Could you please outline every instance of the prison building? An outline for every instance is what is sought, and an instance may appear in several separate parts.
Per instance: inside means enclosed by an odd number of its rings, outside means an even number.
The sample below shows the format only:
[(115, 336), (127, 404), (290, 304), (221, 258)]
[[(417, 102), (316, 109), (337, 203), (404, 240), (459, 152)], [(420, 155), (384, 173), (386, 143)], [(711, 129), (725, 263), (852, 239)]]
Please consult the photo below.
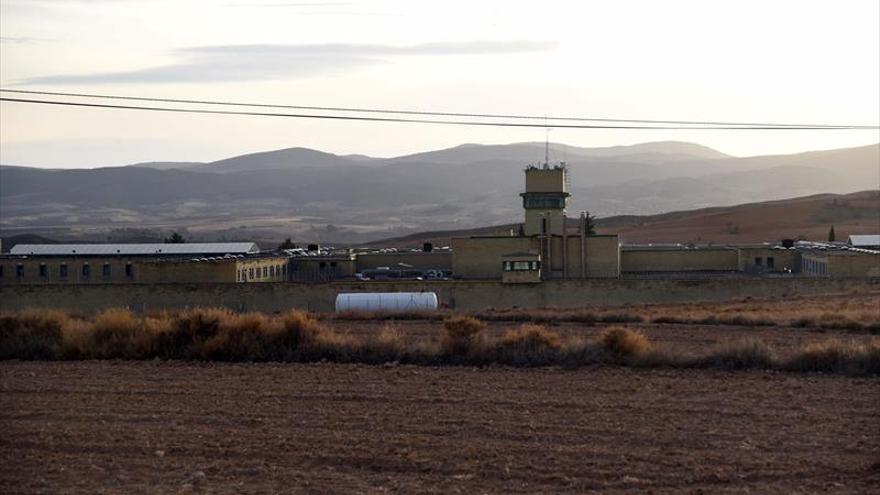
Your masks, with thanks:
[(287, 256), (260, 255), (258, 246), (250, 241), (229, 243), (136, 244), (62, 244), (46, 245), (20, 244), (13, 247), (8, 255), (0, 256), (0, 284), (96, 284), (119, 283), (228, 283), (262, 281), (281, 281), (287, 279)]

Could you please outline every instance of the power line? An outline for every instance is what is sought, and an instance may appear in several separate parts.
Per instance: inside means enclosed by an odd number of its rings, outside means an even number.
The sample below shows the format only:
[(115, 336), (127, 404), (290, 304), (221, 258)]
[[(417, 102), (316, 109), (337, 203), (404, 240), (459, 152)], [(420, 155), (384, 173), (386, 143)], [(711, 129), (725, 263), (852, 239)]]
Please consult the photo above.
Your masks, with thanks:
[[(98, 94), (0, 89), (0, 92), (53, 96), (63, 96), (87, 98), (173, 103), (242, 107), (279, 108), (302, 110), (340, 112), (409, 115), (447, 117), (488, 118), (526, 120), (589, 122), (621, 122), (639, 124), (657, 124), (699, 126), (721, 126), (824, 129), (880, 129), (878, 126), (817, 124), (757, 123), (706, 121), (629, 119), (574, 117), (534, 116), (530, 115), (473, 113), (415, 111), (411, 110), (318, 106), (313, 106), (202, 100)], [(576, 127), (554, 125), (549, 127)], [(630, 128), (628, 127), (610, 127), (614, 128)]]
[(61, 101), (0, 97), (0, 101), (34, 104), (131, 110), (202, 114), (255, 116), (264, 117), (277, 117), (358, 121), (405, 123), (457, 125), (497, 127), (542, 128), (595, 129), (677, 130), (837, 130), (862, 129), (851, 127), (791, 126), (708, 126), (695, 127), (677, 126), (625, 125), (539, 124), (493, 121), (473, 121), (383, 117), (374, 117), (316, 114), (301, 114), (201, 109), (166, 107), (155, 107), (128, 105), (113, 105), (107, 104)]

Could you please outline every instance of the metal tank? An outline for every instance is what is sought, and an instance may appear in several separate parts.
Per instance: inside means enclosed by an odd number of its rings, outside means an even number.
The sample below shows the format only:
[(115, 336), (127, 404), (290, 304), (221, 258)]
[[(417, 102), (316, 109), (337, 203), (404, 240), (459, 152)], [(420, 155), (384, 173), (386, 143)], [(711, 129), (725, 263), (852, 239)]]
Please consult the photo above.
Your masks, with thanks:
[(438, 308), (438, 299), (435, 292), (395, 292), (393, 293), (341, 293), (337, 295), (335, 305), (336, 312), (353, 311), (384, 311), (388, 312), (399, 311), (405, 311), (434, 310)]

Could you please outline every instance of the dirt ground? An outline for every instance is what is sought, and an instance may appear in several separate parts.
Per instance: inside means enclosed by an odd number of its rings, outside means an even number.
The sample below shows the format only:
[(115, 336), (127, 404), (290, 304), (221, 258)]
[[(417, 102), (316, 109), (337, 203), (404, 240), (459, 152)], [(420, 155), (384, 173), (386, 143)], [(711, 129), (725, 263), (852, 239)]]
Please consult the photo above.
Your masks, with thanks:
[(577, 370), (311, 364), (214, 364), (167, 362), (0, 362), (0, 493), (549, 493), (572, 492), (633, 493), (869, 493), (880, 485), (880, 379), (810, 374), (692, 370), (644, 370), (602, 366)]

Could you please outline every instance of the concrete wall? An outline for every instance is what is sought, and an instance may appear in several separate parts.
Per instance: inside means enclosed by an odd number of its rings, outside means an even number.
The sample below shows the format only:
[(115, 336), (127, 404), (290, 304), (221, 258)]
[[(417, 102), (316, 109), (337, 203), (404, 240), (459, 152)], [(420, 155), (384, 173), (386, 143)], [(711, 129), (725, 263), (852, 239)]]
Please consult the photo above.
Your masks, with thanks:
[(502, 256), (510, 254), (537, 250), (537, 240), (530, 237), (473, 237), (471, 238), (452, 238), (452, 245), (453, 252), (452, 261), (453, 276), (465, 279), (502, 279)]
[(716, 248), (678, 249), (659, 248), (653, 249), (641, 247), (637, 249), (623, 249), (621, 255), (621, 272), (654, 272), (711, 271), (738, 271), (739, 261), (738, 251), (733, 248)]
[(375, 253), (361, 254), (357, 255), (356, 262), (357, 271), (361, 271), (365, 269), (374, 269), (380, 267), (384, 267), (397, 268), (399, 263), (403, 263), (419, 269), (431, 269), (452, 270), (452, 253), (447, 251), (441, 252), (404, 252), (394, 253)]
[[(547, 239), (542, 240), (536, 237), (477, 237), (452, 239), (453, 255), (453, 275), (465, 279), (500, 279), (502, 275), (502, 257), (508, 254), (522, 252), (541, 252), (542, 270), (546, 273), (551, 270), (554, 278), (562, 278), (564, 272), (570, 278), (581, 278), (580, 235), (569, 235), (567, 239), (566, 255), (563, 259), (563, 237), (554, 235), (548, 257)], [(620, 256), (618, 236), (613, 235), (586, 236), (585, 254), (586, 258), (586, 277), (591, 278), (617, 278), (620, 273)], [(564, 258), (567, 269), (563, 272)]]
[[(0, 278), (0, 285), (43, 284), (131, 283), (137, 280), (138, 274), (137, 264), (142, 261), (136, 258), (120, 257), (14, 257), (11, 256), (0, 258), (0, 263), (2, 274)], [(67, 277), (60, 277), (60, 268), (63, 265), (67, 267)], [(88, 264), (90, 273), (88, 277), (84, 276), (82, 266)], [(24, 271), (24, 277), (17, 277), (17, 268), (20, 264)], [(104, 276), (104, 264), (109, 265), (110, 277)], [(131, 264), (131, 277), (126, 276), (126, 264)], [(45, 265), (45, 277), (40, 275), (40, 265)]]
[(880, 278), (754, 278), (733, 280), (635, 280), (601, 279), (546, 281), (540, 284), (503, 284), (499, 281), (470, 281), (342, 282), (319, 284), (266, 283), (258, 284), (135, 284), (123, 286), (110, 284), (90, 285), (41, 285), (0, 286), (0, 310), (9, 311), (32, 307), (61, 308), (88, 312), (110, 307), (129, 307), (134, 310), (175, 309), (197, 306), (222, 306), (237, 310), (274, 312), (295, 308), (332, 312), (336, 294), (343, 292), (435, 291), (441, 302), (462, 310), (476, 310), (488, 307), (581, 307), (674, 302), (726, 300), (748, 296), (758, 298), (880, 290)]
[[(798, 272), (800, 268), (800, 253), (795, 250), (781, 249), (775, 249), (764, 247), (738, 247), (739, 255), (738, 270), (743, 271), (752, 270), (784, 272), (787, 270), (794, 272)], [(770, 268), (768, 259), (772, 258), (774, 267)], [(756, 265), (756, 258), (760, 258), (762, 264)]]
[(272, 257), (263, 257), (247, 259), (240, 259), (236, 261), (235, 271), (232, 279), (241, 282), (279, 282), (287, 280), (288, 264), (288, 257), (274, 256)]
[(136, 265), (137, 283), (173, 283), (177, 282), (190, 283), (234, 283), (236, 279), (236, 260), (220, 260), (197, 262), (186, 260), (176, 261), (165, 260), (159, 261), (142, 262)]
[(802, 258), (802, 272), (807, 276), (832, 277), (880, 277), (880, 254), (876, 254), (852, 252), (833, 252), (829, 253), (803, 253)]

